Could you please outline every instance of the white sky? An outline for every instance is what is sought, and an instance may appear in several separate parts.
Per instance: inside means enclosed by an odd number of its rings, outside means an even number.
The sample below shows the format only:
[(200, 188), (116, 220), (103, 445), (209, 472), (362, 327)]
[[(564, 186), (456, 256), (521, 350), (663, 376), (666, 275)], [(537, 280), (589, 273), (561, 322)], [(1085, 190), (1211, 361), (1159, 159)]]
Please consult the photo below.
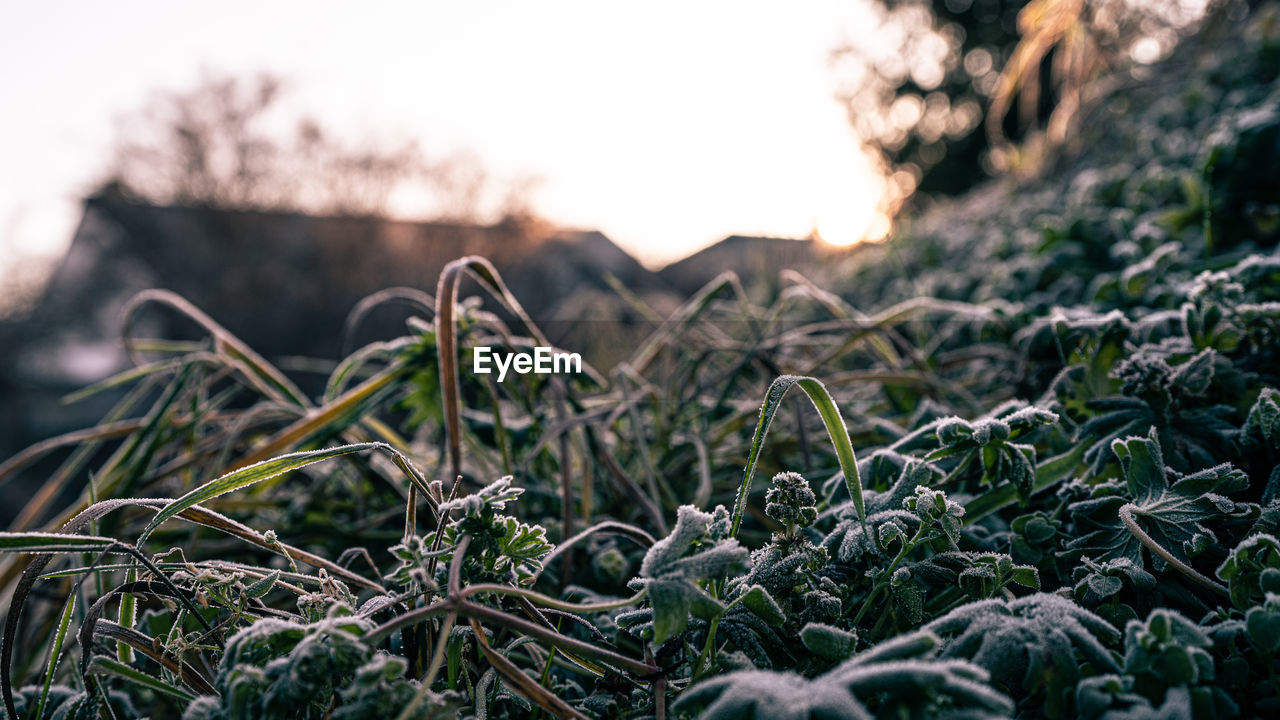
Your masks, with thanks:
[(601, 230), (650, 266), (676, 259), (732, 233), (806, 237), (815, 225), (832, 241), (857, 239), (871, 220), (878, 190), (833, 93), (837, 84), (826, 63), (833, 46), (858, 36), (867, 14), (859, 0), (816, 0), (794, 3), (726, 1), (620, 3), (600, 2), (239, 2), (194, 3), (151, 0), (94, 2), (0, 0), (0, 273), (35, 267), (18, 259), (63, 251), (80, 216), (79, 202), (108, 161), (117, 119), (143, 106), (154, 89), (185, 90), (196, 84), (202, 69), (246, 75), (267, 70), (288, 80), (290, 104), (358, 137), (379, 129), (416, 139), (429, 155), (468, 150), (498, 177), (537, 176), (534, 209), (558, 224)]

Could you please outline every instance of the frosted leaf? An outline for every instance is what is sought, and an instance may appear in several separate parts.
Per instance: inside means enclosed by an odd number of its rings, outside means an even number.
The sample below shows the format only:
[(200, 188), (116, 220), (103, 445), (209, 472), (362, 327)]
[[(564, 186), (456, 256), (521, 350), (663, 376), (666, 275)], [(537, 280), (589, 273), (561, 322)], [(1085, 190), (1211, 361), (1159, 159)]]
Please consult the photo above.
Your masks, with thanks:
[[(1069, 550), (1086, 553), (1100, 560), (1125, 557), (1144, 569), (1146, 552), (1139, 540), (1118, 518), (1120, 508), (1132, 501), (1134, 519), (1152, 539), (1182, 561), (1188, 561), (1184, 544), (1194, 539), (1197, 533), (1209, 533), (1203, 522), (1246, 511), (1247, 507), (1233, 502), (1226, 495), (1240, 491), (1248, 486), (1248, 476), (1228, 463), (1184, 475), (1167, 467), (1154, 426), (1147, 437), (1132, 437), (1115, 441), (1112, 446), (1124, 472), (1125, 486), (1117, 492), (1113, 486), (1095, 488), (1095, 496), (1067, 506), (1077, 525), (1085, 534), (1067, 544)], [(1157, 557), (1153, 561), (1157, 570), (1163, 569), (1165, 563)]]
[(678, 508), (676, 524), (669, 535), (652, 546), (642, 562), (638, 584), (646, 588), (653, 611), (653, 640), (658, 645), (686, 629), (690, 614), (703, 618), (713, 617), (723, 611), (723, 604), (705, 591), (698, 583), (721, 578), (742, 568), (748, 552), (733, 538), (717, 540), (710, 537), (710, 529), (715, 516), (688, 505)]
[(1120, 668), (1103, 642), (1114, 643), (1119, 639), (1119, 632), (1105, 621), (1069, 600), (1053, 594), (1040, 593), (1011, 601), (995, 599), (980, 601), (959, 607), (922, 628), (945, 639), (940, 656), (970, 659), (992, 673), (994, 682), (1031, 693), (1045, 683), (1051, 684), (1051, 692), (1059, 692), (1073, 686), (1081, 678), (1080, 661), (1087, 661), (1098, 669), (1115, 672)]

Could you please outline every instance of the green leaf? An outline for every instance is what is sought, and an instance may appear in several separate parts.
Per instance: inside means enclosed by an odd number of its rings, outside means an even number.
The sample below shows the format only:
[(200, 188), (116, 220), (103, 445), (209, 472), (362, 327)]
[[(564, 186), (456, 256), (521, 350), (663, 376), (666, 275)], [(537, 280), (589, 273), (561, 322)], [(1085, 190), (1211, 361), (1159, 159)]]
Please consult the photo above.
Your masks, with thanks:
[(651, 546), (641, 565), (639, 583), (647, 589), (653, 611), (655, 644), (660, 644), (686, 629), (690, 613), (703, 618), (714, 617), (724, 610), (724, 605), (697, 584), (720, 579), (742, 568), (748, 552), (733, 538), (714, 540), (709, 533), (715, 516), (686, 505), (678, 508), (676, 524), (669, 535)]
[(854, 504), (859, 520), (865, 524), (866, 514), (862, 487), (855, 454), (851, 444), (847, 428), (838, 408), (823, 384), (814, 378), (788, 375), (783, 375), (774, 380), (769, 389), (762, 407), (750, 450), (742, 484), (735, 505), (730, 535), (736, 535), (746, 508), (751, 483), (767, 432), (787, 392), (794, 386), (798, 386), (804, 391), (820, 414), (835, 450), (846, 485)]
[[(1068, 508), (1079, 528), (1086, 533), (1067, 544), (1072, 551), (1085, 552), (1099, 561), (1125, 557), (1141, 568), (1145, 568), (1142, 543), (1119, 520), (1119, 508), (1132, 502), (1134, 518), (1156, 543), (1183, 562), (1188, 562), (1184, 546), (1199, 533), (1211, 533), (1202, 523), (1231, 515), (1240, 509), (1226, 495), (1247, 488), (1248, 476), (1228, 463), (1183, 476), (1165, 466), (1156, 432), (1153, 427), (1148, 437), (1130, 437), (1111, 444), (1125, 475), (1125, 486), (1121, 492), (1113, 486), (1094, 486), (1095, 497), (1071, 504)], [(1157, 570), (1163, 567), (1164, 561), (1156, 557)]]
[(782, 626), (786, 621), (786, 615), (771, 595), (761, 585), (752, 585), (744, 591), (741, 600), (744, 605), (759, 617), (774, 626)]
[(1041, 586), (1038, 572), (1035, 567), (1027, 566), (1017, 566), (1012, 569), (1010, 576), (1012, 581), (1020, 585), (1036, 590), (1040, 590)]
[(142, 544), (159, 525), (188, 508), (224, 494), (252, 485), (327, 459), (374, 449), (383, 449), (396, 452), (386, 443), (371, 442), (354, 444), (318, 450), (286, 454), (232, 471), (196, 488), (162, 508), (143, 531), (138, 543)]
[(1253, 643), (1264, 653), (1272, 657), (1280, 648), (1280, 596), (1272, 594), (1264, 606), (1251, 608), (1246, 614), (1246, 628)]
[(281, 572), (276, 570), (252, 583), (245, 588), (244, 594), (248, 597), (257, 599), (266, 595), (274, 586), (281, 576)]
[(1240, 432), (1241, 442), (1246, 445), (1257, 443), (1259, 439), (1273, 450), (1280, 450), (1280, 393), (1271, 387), (1263, 388), (1252, 407)]
[(852, 655), (856, 648), (857, 640), (856, 634), (831, 625), (815, 622), (809, 622), (803, 627), (800, 634), (801, 641), (807, 649), (824, 658), (832, 660), (843, 660)]

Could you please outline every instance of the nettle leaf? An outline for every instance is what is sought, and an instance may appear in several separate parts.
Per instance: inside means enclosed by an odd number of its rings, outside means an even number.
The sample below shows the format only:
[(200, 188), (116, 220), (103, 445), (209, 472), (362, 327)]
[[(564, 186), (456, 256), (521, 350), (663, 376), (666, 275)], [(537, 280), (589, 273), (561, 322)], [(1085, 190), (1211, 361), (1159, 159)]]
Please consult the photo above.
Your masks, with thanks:
[(904, 510), (887, 510), (867, 517), (865, 529), (855, 518), (848, 517), (841, 520), (824, 539), (822, 546), (827, 549), (829, 555), (845, 563), (856, 562), (866, 556), (874, 558), (892, 557), (902, 546), (920, 524), (920, 518), (917, 514)]
[(1119, 667), (1105, 645), (1119, 640), (1119, 632), (1104, 620), (1072, 602), (1057, 595), (1041, 593), (1010, 601), (991, 599), (966, 604), (921, 628), (944, 638), (941, 657), (966, 658), (989, 671), (996, 687), (1005, 687), (1015, 694), (1028, 695), (1045, 687), (1051, 716), (1061, 715), (1064, 709), (1058, 706), (1066, 688), (1072, 687), (1085, 673), (1081, 666), (1086, 662), (1096, 671), (1118, 671)]
[(1259, 533), (1248, 537), (1237, 545), (1216, 572), (1217, 576), (1227, 582), (1232, 603), (1239, 609), (1244, 610), (1260, 602), (1267, 593), (1280, 593), (1280, 540), (1271, 534)]
[(463, 535), (470, 535), (472, 542), (463, 566), (463, 575), (468, 581), (528, 584), (541, 572), (543, 559), (555, 548), (547, 539), (545, 527), (523, 523), (514, 517), (497, 513), (523, 494), (523, 489), (511, 486), (512, 476), (505, 476), (477, 492), (439, 505), (441, 514), (460, 511), (462, 515), (444, 528), (439, 550), (430, 551), (436, 540), (436, 533), (432, 532), (422, 539), (411, 537), (391, 549), (402, 564), (387, 578), (403, 584), (426, 581), (419, 570), (426, 558), (439, 557), (443, 568), (452, 555), (452, 551)]
[(897, 606), (904, 616), (912, 625), (916, 625), (922, 621), (924, 617), (923, 605), (924, 595), (919, 583), (915, 582), (910, 569), (906, 567), (898, 567), (890, 578), (890, 588)]
[(1091, 605), (1121, 592), (1127, 584), (1139, 592), (1148, 592), (1156, 587), (1156, 578), (1138, 566), (1127, 557), (1115, 558), (1099, 563), (1088, 557), (1082, 557), (1080, 565), (1073, 572), (1074, 588), (1076, 599), (1087, 605)]
[(723, 612), (725, 606), (698, 584), (720, 579), (741, 569), (748, 554), (735, 538), (713, 539), (710, 535), (710, 525), (716, 516), (686, 504), (678, 509), (676, 522), (670, 534), (650, 547), (641, 565), (638, 584), (646, 588), (653, 611), (654, 642), (658, 645), (686, 629), (691, 613), (701, 618), (711, 618)]
[(926, 456), (926, 460), (934, 461), (952, 458), (957, 459), (952, 475), (962, 474), (977, 461), (982, 468), (981, 481), (992, 486), (1008, 483), (1014, 486), (1022, 499), (1029, 497), (1035, 480), (1036, 453), (1033, 445), (1014, 442), (1040, 428), (1057, 422), (1059, 415), (1048, 410), (1028, 405), (1013, 405), (1017, 409), (998, 412), (992, 417), (969, 421), (958, 418), (950, 418), (939, 421), (935, 432), (939, 447)]
[[(1068, 508), (1079, 529), (1088, 532), (1067, 544), (1072, 552), (1086, 552), (1100, 560), (1126, 557), (1139, 567), (1145, 568), (1143, 545), (1124, 525), (1119, 518), (1120, 507), (1131, 505), (1135, 519), (1152, 539), (1180, 560), (1187, 561), (1198, 535), (1213, 537), (1212, 533), (1202, 522), (1229, 516), (1248, 509), (1225, 496), (1247, 488), (1248, 476), (1228, 463), (1186, 475), (1178, 473), (1166, 467), (1156, 433), (1153, 427), (1148, 438), (1133, 437), (1113, 442), (1112, 449), (1119, 461), (1125, 477), (1125, 487), (1099, 486), (1099, 496), (1070, 504)], [(1165, 564), (1158, 556), (1152, 559), (1157, 570), (1162, 570)]]
[(949, 499), (943, 491), (917, 485), (915, 495), (907, 498), (902, 505), (906, 510), (916, 515), (925, 531), (931, 531), (935, 539), (945, 538), (946, 546), (954, 550), (960, 536), (960, 520), (965, 512), (965, 507)]
[(1252, 407), (1240, 432), (1240, 444), (1247, 446), (1260, 443), (1274, 450), (1280, 450), (1280, 392), (1270, 387), (1263, 388)]
[(266, 575), (262, 578), (246, 586), (244, 593), (248, 598), (262, 598), (272, 589), (281, 576), (281, 572), (277, 570)]
[[(982, 668), (962, 660), (941, 660), (928, 657), (937, 645), (937, 638), (924, 632), (888, 641), (850, 659), (830, 671), (811, 680), (792, 672), (738, 671), (702, 681), (688, 690), (673, 704), (673, 710), (696, 711), (699, 720), (795, 720), (888, 717), (936, 717), (948, 712), (967, 717), (1004, 717), (1011, 714), (1014, 706), (1007, 698), (987, 685), (988, 675)], [(814, 638), (822, 630), (811, 630)]]
[(815, 622), (809, 622), (801, 629), (800, 638), (805, 648), (821, 657), (832, 660), (843, 660), (851, 656), (856, 648), (857, 640), (856, 633), (823, 623)]
[(787, 618), (783, 610), (769, 593), (762, 586), (754, 585), (746, 589), (741, 596), (741, 602), (756, 615), (770, 624), (776, 626), (784, 624)]

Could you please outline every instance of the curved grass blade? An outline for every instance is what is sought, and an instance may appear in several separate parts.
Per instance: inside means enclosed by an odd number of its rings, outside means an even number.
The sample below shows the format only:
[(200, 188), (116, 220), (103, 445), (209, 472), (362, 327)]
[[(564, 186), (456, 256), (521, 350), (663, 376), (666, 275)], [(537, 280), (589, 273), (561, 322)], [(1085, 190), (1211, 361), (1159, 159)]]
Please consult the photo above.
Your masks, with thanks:
[(856, 459), (845, 423), (837, 407), (822, 383), (815, 378), (788, 375), (784, 375), (774, 380), (769, 389), (762, 407), (744, 473), (744, 478), (735, 505), (731, 528), (731, 537), (736, 535), (746, 508), (751, 483), (768, 430), (787, 392), (793, 387), (799, 386), (807, 395), (821, 416), (835, 450), (848, 489), (860, 521), (865, 525), (865, 505)]
[(136, 353), (131, 331), (139, 310), (148, 303), (163, 305), (185, 316), (203, 328), (213, 338), (216, 350), (243, 364), (248, 371), (247, 378), (268, 396), (306, 408), (311, 407), (311, 403), (303, 392), (290, 380), (241, 340), (183, 297), (171, 291), (159, 289), (151, 289), (142, 292), (132, 298), (124, 310), (124, 323), (122, 333), (126, 350), (132, 356)]
[(319, 450), (286, 454), (235, 470), (196, 488), (162, 508), (142, 532), (138, 542), (143, 543), (160, 524), (189, 508), (216, 497), (327, 459), (374, 449), (385, 449), (396, 455), (400, 454), (385, 443), (372, 442), (354, 444)]
[(539, 345), (550, 346), (550, 342), (543, 335), (508, 289), (494, 266), (485, 258), (478, 256), (467, 256), (450, 262), (441, 272), (436, 292), (437, 340), (442, 398), (443, 402), (451, 475), (455, 478), (461, 474), (461, 388), (458, 370), (456, 327), (456, 309), (459, 283), (464, 272), (470, 272), (523, 323)]
[(355, 332), (366, 316), (376, 308), (392, 304), (400, 304), (421, 312), (425, 315), (433, 315), (435, 311), (435, 299), (424, 291), (414, 288), (398, 286), (378, 291), (361, 299), (348, 314), (345, 320), (342, 332), (342, 356), (351, 355)]

